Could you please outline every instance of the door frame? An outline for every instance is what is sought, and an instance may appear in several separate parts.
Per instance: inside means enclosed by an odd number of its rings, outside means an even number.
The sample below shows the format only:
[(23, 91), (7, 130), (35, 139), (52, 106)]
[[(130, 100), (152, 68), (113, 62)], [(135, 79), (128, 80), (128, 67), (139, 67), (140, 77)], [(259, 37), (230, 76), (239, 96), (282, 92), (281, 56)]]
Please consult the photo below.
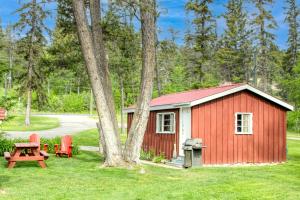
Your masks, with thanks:
[(191, 107), (180, 107), (179, 129), (179, 143), (178, 141), (179, 146), (178, 148), (179, 152), (179, 156), (184, 156), (184, 153), (182, 149), (182, 145), (186, 140), (187, 139), (191, 139)]

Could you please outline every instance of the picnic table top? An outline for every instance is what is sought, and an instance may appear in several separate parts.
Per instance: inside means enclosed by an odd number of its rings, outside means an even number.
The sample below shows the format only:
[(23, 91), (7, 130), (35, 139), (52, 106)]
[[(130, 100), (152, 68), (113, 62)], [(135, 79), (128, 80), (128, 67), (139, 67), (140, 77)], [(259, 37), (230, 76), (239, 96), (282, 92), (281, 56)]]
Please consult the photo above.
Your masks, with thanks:
[(16, 143), (13, 145), (17, 148), (31, 148), (35, 147), (38, 148), (39, 144), (37, 143)]

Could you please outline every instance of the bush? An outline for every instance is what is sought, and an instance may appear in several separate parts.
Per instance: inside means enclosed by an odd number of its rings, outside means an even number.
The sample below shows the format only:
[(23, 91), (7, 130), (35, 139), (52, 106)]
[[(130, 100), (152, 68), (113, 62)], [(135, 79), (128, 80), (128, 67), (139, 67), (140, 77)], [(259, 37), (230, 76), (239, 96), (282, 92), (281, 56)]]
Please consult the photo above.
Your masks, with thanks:
[(0, 107), (5, 108), (7, 110), (9, 110), (16, 106), (18, 102), (18, 98), (13, 94), (9, 94), (5, 96), (4, 95), (0, 97)]
[[(0, 156), (3, 156), (5, 151), (10, 152), (12, 152), (14, 148), (14, 143), (27, 142), (28, 142), (28, 140), (22, 139), (7, 139), (0, 136)], [(41, 138), (41, 149), (43, 149), (44, 144), (48, 144), (48, 153), (55, 153), (54, 150), (54, 145), (56, 144), (60, 144), (61, 139), (59, 138), (61, 137), (55, 137), (57, 138), (49, 139), (45, 138)], [(77, 144), (73, 144), (73, 149), (72, 151), (73, 155), (78, 155), (79, 153), (79, 148)]]
[(151, 160), (155, 163), (161, 163), (164, 159), (165, 161), (165, 157), (164, 153), (162, 153), (158, 156), (156, 156)]
[(84, 93), (76, 94), (74, 93), (62, 95), (58, 95), (52, 94), (48, 96), (48, 100), (47, 104), (44, 109), (48, 111), (55, 112), (70, 112), (75, 113), (88, 111), (89, 110), (90, 98), (90, 94), (86, 92), (82, 92)]
[(293, 112), (288, 112), (287, 122), (288, 130), (294, 132), (300, 132), (300, 111), (295, 111)]
[(155, 156), (155, 151), (151, 149), (152, 150), (150, 150), (146, 152), (142, 150), (141, 149), (140, 158), (141, 160), (145, 160), (152, 161)]

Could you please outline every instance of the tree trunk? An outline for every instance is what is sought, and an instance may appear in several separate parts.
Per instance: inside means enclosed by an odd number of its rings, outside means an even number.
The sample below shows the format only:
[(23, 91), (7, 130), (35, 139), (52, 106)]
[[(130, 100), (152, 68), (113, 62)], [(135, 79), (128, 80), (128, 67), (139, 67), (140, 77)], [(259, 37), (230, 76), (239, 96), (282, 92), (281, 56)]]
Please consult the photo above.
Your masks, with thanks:
[(33, 76), (34, 58), (34, 48), (35, 38), (34, 34), (36, 29), (36, 14), (35, 16), (36, 10), (36, 0), (32, 0), (32, 5), (34, 8), (32, 19), (31, 23), (32, 23), (31, 33), (30, 34), (29, 53), (28, 61), (27, 82), (27, 101), (25, 117), (25, 125), (28, 126), (30, 125), (31, 105), (32, 97), (32, 80)]
[(94, 105), (93, 92), (91, 88), (90, 93), (90, 105), (89, 106), (90, 116), (92, 116), (93, 112), (93, 103)]
[(103, 135), (102, 127), (98, 121), (97, 126), (99, 134), (99, 153), (101, 153), (104, 157), (105, 159), (106, 157), (106, 146), (104, 138), (104, 133)]
[(140, 151), (144, 136), (150, 111), (150, 106), (149, 106), (152, 95), (153, 81), (155, 66), (155, 34), (156, 30), (155, 25), (155, 18), (156, 14), (155, 9), (155, 0), (141, 0), (140, 3), (141, 23), (142, 35), (142, 49), (143, 63), (142, 70), (141, 91), (138, 100), (130, 130), (129, 131), (124, 151), (124, 159), (129, 162), (139, 163)]
[(121, 79), (120, 81), (120, 85), (121, 101), (121, 134), (124, 134), (124, 89), (123, 80), (124, 79), (120, 78)]
[(122, 157), (121, 151), (121, 147), (118, 142), (116, 135), (114, 123), (112, 120), (112, 113), (110, 109), (109, 103), (106, 98), (105, 87), (102, 83), (95, 53), (96, 53), (95, 48), (93, 44), (93, 39), (90, 33), (87, 20), (85, 11), (84, 0), (73, 0), (74, 15), (76, 20), (78, 34), (81, 45), (81, 47), (92, 88), (93, 93), (98, 114), (101, 127), (101, 133), (105, 137), (101, 138), (105, 142), (106, 148), (106, 152), (105, 165), (110, 166), (118, 166), (124, 164)]
[(30, 125), (30, 122), (31, 108), (32, 92), (31, 88), (28, 88), (27, 95), (26, 111), (25, 116), (25, 125), (28, 126)]
[(108, 65), (107, 56), (104, 43), (102, 29), (100, 24), (101, 18), (100, 5), (100, 1), (98, 0), (90, 0), (91, 23), (92, 25), (92, 35), (94, 43), (94, 51), (96, 55), (97, 63), (99, 69), (101, 80), (104, 90), (105, 97), (108, 103), (109, 108), (111, 113), (111, 121), (113, 122), (116, 136), (119, 146), (121, 146), (120, 138), (118, 132), (118, 127), (117, 120), (115, 115), (115, 111), (113, 95), (111, 82)]

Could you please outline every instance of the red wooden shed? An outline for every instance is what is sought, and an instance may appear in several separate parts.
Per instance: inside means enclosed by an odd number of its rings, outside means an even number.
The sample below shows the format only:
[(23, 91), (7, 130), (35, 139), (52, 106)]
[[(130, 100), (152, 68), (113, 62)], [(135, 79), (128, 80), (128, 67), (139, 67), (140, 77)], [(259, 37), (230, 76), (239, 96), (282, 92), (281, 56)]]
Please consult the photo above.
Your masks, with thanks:
[[(145, 134), (142, 148), (146, 151), (154, 150), (157, 155), (162, 153), (170, 160), (174, 155), (183, 156), (182, 144), (186, 139), (195, 138), (201, 138), (205, 147), (202, 152), (202, 162), (207, 165), (216, 164), (255, 163), (265, 163), (282, 162), (286, 161), (286, 112), (294, 109), (293, 106), (253, 87), (246, 84), (233, 84), (211, 88), (195, 90), (166, 95), (153, 99), (150, 104), (150, 114)], [(135, 109), (131, 107), (124, 110), (128, 113), (128, 128), (129, 130)]]

